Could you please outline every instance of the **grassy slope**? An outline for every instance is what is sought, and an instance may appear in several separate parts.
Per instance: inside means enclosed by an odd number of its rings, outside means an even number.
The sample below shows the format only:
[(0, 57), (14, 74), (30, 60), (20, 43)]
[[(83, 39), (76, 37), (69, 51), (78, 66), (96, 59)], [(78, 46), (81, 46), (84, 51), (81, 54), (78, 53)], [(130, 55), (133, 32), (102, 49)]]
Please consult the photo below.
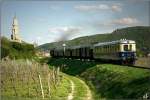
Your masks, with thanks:
[(53, 66), (60, 66), (63, 71), (64, 72), (71, 75), (78, 76), (86, 81), (94, 92), (95, 96), (94, 95), (95, 99), (102, 98), (111, 98), (115, 99), (126, 98), (142, 98), (145, 93), (150, 93), (150, 85), (149, 87), (150, 81), (150, 71), (145, 69), (134, 68), (125, 66), (108, 64), (103, 64), (92, 62), (76, 60), (64, 59), (50, 59), (49, 64)]
[(99, 97), (112, 98), (118, 99), (123, 98), (129, 99), (130, 98), (142, 98), (144, 94), (149, 93), (150, 91), (150, 85), (149, 87), (150, 81), (150, 71), (148, 70), (133, 68), (125, 66), (116, 65), (106, 64), (101, 64), (89, 69), (80, 75), (86, 80), (86, 81), (90, 83), (94, 90), (95, 90), (97, 98)]

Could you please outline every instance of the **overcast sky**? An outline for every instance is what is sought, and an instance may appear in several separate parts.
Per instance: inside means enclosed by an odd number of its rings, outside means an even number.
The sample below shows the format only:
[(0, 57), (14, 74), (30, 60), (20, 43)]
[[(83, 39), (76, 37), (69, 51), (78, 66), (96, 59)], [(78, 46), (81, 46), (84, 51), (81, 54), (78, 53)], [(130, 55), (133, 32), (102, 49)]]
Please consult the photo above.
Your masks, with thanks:
[(6, 0), (2, 0), (1, 3), (1, 34), (9, 38), (10, 38), (12, 25), (12, 21), (15, 14), (16, 13), (18, 21), (19, 21), (20, 35), (23, 40), (27, 42), (33, 43), (35, 40), (39, 44), (47, 43), (62, 40), (71, 39), (77, 37), (96, 34), (109, 33), (118, 28), (133, 26), (149, 26), (150, 24), (149, 22), (150, 16), (149, 12), (150, 6), (149, 0), (113, 0), (115, 1), (110, 0), (104, 1), (105, 0), (87, 1), (66, 1), (49, 1), (47, 0), (43, 1), (38, 0), (34, 1), (35, 0), (29, 1), (31, 0), (25, 1), (19, 1), (17, 0), (13, 1)]

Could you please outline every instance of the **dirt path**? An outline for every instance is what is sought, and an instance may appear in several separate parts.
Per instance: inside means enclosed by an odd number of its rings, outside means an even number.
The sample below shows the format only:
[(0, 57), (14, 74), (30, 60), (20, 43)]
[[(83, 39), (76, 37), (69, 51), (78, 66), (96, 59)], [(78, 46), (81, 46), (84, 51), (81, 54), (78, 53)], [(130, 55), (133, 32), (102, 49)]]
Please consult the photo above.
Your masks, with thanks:
[(69, 87), (71, 87), (71, 91), (68, 96), (68, 99), (66, 100), (72, 100), (74, 96), (73, 97), (74, 91), (75, 86), (73, 81), (71, 79), (70, 82), (71, 86)]
[[(90, 90), (88, 86), (84, 81), (77, 77), (66, 75), (66, 76), (70, 83), (70, 92), (68, 93), (67, 100), (74, 100), (78, 99), (85, 100), (92, 100), (92, 95)], [(85, 88), (80, 88), (83, 87)], [(79, 90), (82, 89), (84, 90)]]
[(85, 86), (87, 90), (87, 94), (85, 95), (87, 95), (86, 100), (92, 100), (92, 95), (90, 90), (86, 83), (84, 81), (80, 80), (81, 83), (85, 85), (83, 86)]

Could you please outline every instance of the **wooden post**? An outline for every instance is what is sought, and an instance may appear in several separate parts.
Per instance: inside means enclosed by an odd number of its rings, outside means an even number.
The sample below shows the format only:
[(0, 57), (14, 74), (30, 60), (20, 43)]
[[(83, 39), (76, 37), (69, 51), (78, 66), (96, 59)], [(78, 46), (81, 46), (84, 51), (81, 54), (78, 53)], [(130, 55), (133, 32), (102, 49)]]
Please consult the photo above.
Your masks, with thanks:
[(60, 68), (58, 66), (57, 71), (57, 84), (59, 85), (60, 80), (59, 75)]
[(40, 75), (39, 76), (39, 77), (41, 89), (43, 99), (44, 99), (44, 95), (43, 88)]
[[(15, 82), (14, 77), (15, 76), (11, 75), (11, 79), (10, 79), (12, 86), (13, 84), (13, 89), (15, 93), (15, 96), (17, 96), (17, 91), (15, 86)], [(14, 72), (14, 74), (15, 74), (15, 73)]]
[(28, 88), (28, 97), (30, 97), (30, 73), (28, 73), (28, 78), (27, 76), (28, 80), (27, 82)]
[(52, 75), (53, 79), (53, 84), (56, 90), (56, 81), (55, 72), (55, 68), (53, 67)]
[(48, 73), (48, 81), (49, 93), (49, 97), (51, 97), (50, 92), (50, 73)]

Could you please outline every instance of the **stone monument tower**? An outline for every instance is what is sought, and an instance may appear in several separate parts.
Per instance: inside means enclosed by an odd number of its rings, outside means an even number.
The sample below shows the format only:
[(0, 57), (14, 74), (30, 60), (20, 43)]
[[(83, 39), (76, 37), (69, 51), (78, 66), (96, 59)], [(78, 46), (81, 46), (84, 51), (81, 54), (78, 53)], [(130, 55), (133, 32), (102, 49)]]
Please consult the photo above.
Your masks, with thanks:
[(18, 21), (16, 17), (16, 14), (13, 19), (12, 28), (11, 40), (16, 42), (20, 42), (21, 44), (22, 41), (19, 35), (19, 28)]

